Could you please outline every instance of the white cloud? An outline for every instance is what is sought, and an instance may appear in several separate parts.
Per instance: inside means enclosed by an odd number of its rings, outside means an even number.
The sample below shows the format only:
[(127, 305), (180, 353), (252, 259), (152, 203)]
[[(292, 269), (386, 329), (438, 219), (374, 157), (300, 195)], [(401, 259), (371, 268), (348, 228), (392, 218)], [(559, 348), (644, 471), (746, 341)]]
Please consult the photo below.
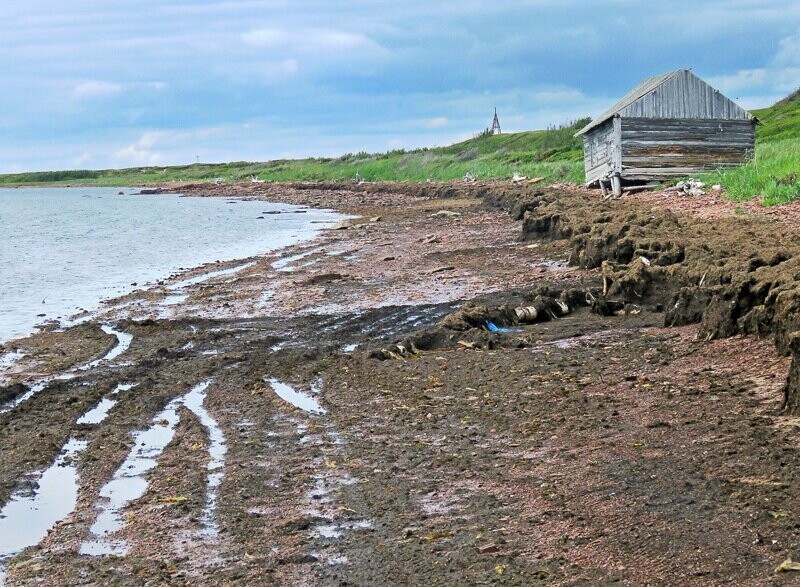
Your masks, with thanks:
[(779, 49), (773, 60), (773, 64), (780, 66), (800, 66), (800, 31), (791, 36), (781, 39), (779, 43)]
[(741, 70), (731, 75), (714, 76), (707, 78), (710, 84), (727, 95), (744, 89), (748, 89), (765, 84), (769, 79), (769, 71), (765, 68), (758, 68)]
[(432, 129), (436, 129), (446, 127), (451, 123), (447, 117), (434, 117), (436, 118), (426, 119), (421, 121), (421, 126), (425, 128)]
[(349, 52), (365, 50), (378, 50), (382, 49), (378, 43), (366, 35), (336, 29), (314, 28), (294, 28), (290, 30), (277, 28), (260, 28), (251, 30), (241, 34), (241, 39), (245, 44), (260, 48), (291, 51), (305, 53), (338, 52)]
[(745, 108), (759, 108), (769, 106), (777, 100), (800, 87), (800, 31), (780, 40), (776, 54), (762, 67), (740, 70), (732, 74), (709, 77), (709, 83), (740, 103)]
[(206, 151), (219, 142), (231, 141), (235, 142), (242, 137), (243, 133), (246, 129), (246, 125), (233, 125), (225, 127), (215, 127), (201, 128), (184, 131), (168, 130), (153, 130), (143, 132), (135, 142), (114, 152), (112, 156), (112, 165), (125, 167), (136, 166), (145, 166), (186, 163), (197, 153)]
[(157, 152), (142, 148), (137, 144), (133, 144), (114, 153), (113, 158), (115, 165), (122, 167), (147, 166), (158, 165), (163, 159), (161, 154)]
[(75, 86), (72, 91), (72, 96), (77, 99), (81, 100), (109, 96), (119, 93), (123, 89), (123, 85), (109, 82), (93, 80), (80, 83)]
[(137, 141), (132, 144), (117, 151), (113, 155), (113, 159), (116, 165), (125, 167), (157, 165), (163, 161), (163, 155), (159, 152), (155, 150), (159, 143), (173, 134), (165, 131), (149, 131), (143, 133)]
[(92, 160), (92, 156), (87, 152), (83, 152), (77, 157), (73, 161), (76, 168), (84, 167)]
[(263, 28), (246, 32), (241, 35), (241, 38), (244, 43), (258, 47), (282, 47), (287, 45), (293, 40), (290, 34), (283, 30), (271, 28)]
[(534, 102), (541, 103), (563, 104), (567, 103), (571, 104), (584, 102), (588, 99), (583, 93), (578, 90), (571, 88), (558, 88), (534, 92), (531, 96)]

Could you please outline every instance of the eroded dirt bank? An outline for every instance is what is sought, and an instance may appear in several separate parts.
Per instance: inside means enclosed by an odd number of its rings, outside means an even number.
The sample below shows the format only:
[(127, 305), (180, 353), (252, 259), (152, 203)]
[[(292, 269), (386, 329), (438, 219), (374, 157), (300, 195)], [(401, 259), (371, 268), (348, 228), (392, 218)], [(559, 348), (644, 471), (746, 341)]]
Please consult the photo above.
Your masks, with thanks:
[[(8, 560), (8, 584), (297, 584), (301, 585), (452, 584), (789, 585), (799, 573), (774, 571), (787, 558), (800, 558), (800, 505), (797, 500), (800, 428), (793, 383), (800, 369), (793, 365), (798, 244), (794, 220), (718, 204), (713, 218), (650, 197), (606, 202), (583, 190), (502, 185), (408, 185), (182, 186), (183, 193), (257, 198), (335, 208), (357, 217), (309, 243), (249, 262), (243, 269), (194, 284), (173, 304), (169, 282), (111, 303), (97, 319), (62, 333), (47, 333), (6, 346), (4, 353), (17, 352), (0, 389), (4, 407), (40, 386), (40, 390), (0, 415), (0, 503), (36, 491), (36, 471), (48, 467), (70, 438), (88, 442), (75, 461), (80, 483), (75, 510), (38, 544)], [(144, 490), (119, 506), (120, 529), (99, 538), (96, 525), (112, 480), (121, 476), (146, 482)], [(155, 427), (173, 433), (149, 465), (118, 471), (145, 438), (130, 433)], [(116, 345), (103, 323), (134, 337), (123, 353), (81, 369)], [(116, 401), (100, 423), (77, 422), (102, 399)], [(109, 557), (80, 554), (99, 539), (125, 547)], [(205, 382), (204, 414), (182, 399)], [(221, 458), (215, 425), (225, 441)], [(296, 408), (290, 392), (305, 394)]]

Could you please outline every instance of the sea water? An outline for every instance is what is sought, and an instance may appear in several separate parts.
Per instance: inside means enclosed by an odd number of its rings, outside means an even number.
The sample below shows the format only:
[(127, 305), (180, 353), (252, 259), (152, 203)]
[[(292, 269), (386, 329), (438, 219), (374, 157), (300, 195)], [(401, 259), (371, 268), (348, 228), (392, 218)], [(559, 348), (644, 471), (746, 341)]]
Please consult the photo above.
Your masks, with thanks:
[(51, 320), (62, 320), (79, 311), (96, 309), (101, 300), (124, 294), (185, 268), (195, 267), (208, 262), (245, 258), (309, 239), (328, 222), (337, 222), (344, 217), (328, 211), (262, 202), (169, 195), (136, 195), (138, 189), (80, 187), (0, 189), (0, 342), (30, 333), (38, 323)]

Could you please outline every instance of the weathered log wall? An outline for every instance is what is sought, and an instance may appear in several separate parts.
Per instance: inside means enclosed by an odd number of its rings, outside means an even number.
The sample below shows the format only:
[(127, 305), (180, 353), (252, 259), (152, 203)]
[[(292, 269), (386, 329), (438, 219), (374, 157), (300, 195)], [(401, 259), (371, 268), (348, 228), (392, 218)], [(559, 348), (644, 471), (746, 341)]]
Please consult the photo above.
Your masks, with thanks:
[(737, 167), (750, 160), (754, 152), (755, 135), (753, 123), (748, 120), (623, 118), (621, 122), (622, 178), (630, 180), (650, 180), (683, 177), (719, 168)]
[(592, 183), (604, 177), (614, 169), (614, 152), (615, 142), (614, 123), (611, 119), (584, 135), (584, 159), (586, 178), (586, 183)]

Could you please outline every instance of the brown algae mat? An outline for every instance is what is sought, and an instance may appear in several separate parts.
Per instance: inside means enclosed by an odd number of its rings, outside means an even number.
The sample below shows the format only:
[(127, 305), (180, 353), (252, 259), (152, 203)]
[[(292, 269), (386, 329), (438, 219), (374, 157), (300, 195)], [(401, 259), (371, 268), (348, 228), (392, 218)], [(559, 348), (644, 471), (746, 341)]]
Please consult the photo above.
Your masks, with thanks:
[[(241, 272), (196, 284), (182, 303), (165, 309), (156, 290), (140, 291), (108, 304), (95, 319), (63, 332), (49, 331), (5, 346), (21, 358), (3, 374), (3, 406), (34, 389), (38, 391), (0, 415), (0, 502), (34, 496), (44, 483), (37, 473), (52, 465), (70, 439), (86, 445), (69, 460), (77, 479), (75, 504), (39, 542), (2, 561), (9, 584), (465, 585), (470, 584), (549, 585), (790, 585), (800, 580), (790, 559), (800, 559), (798, 378), (795, 305), (800, 245), (793, 217), (717, 204), (713, 217), (704, 217), (695, 206), (648, 196), (607, 202), (585, 189), (489, 184), (444, 184), (180, 186), (182, 193), (263, 199), (338, 209), (355, 217), (309, 242), (252, 260)], [(133, 337), (123, 353), (80, 370), (115, 345), (102, 324)], [(105, 419), (82, 418), (105, 401)]]

